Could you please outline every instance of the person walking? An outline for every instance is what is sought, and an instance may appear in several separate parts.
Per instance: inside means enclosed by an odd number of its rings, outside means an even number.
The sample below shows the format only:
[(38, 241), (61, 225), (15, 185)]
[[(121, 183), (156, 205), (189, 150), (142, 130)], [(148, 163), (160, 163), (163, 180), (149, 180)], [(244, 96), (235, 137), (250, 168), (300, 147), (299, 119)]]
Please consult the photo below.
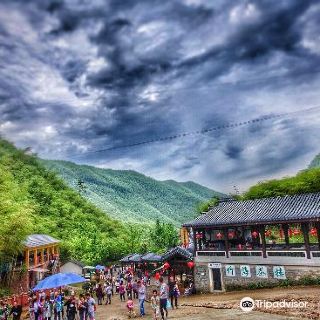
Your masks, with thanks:
[(159, 312), (159, 305), (160, 301), (157, 290), (153, 290), (153, 294), (151, 298), (151, 307), (153, 311), (153, 320), (158, 320)]
[(170, 277), (168, 285), (169, 289), (169, 296), (171, 303), (172, 309), (174, 309), (174, 305), (177, 309), (178, 305), (178, 298), (180, 295), (179, 289), (177, 284), (173, 277)]
[(75, 320), (75, 319), (77, 312), (77, 302), (75, 296), (75, 295), (72, 291), (71, 297), (69, 298), (65, 304), (67, 309), (66, 308), (67, 319), (70, 320)]
[[(176, 310), (178, 307), (178, 297), (180, 296), (180, 292), (177, 282), (174, 287), (173, 294), (175, 304)], [(172, 309), (173, 307), (173, 303), (171, 303), (172, 305)]]
[(88, 307), (88, 312), (89, 320), (95, 320), (96, 303), (94, 299), (91, 295), (92, 294), (88, 293), (86, 295)]
[(167, 284), (164, 281), (163, 277), (162, 276), (159, 278), (160, 286), (160, 311), (162, 319), (163, 320), (168, 317), (167, 303), (168, 299), (169, 288)]
[(112, 288), (110, 284), (111, 283), (107, 283), (107, 285), (105, 289), (106, 297), (106, 303), (104, 304), (108, 305), (106, 304), (111, 304), (112, 292)]
[(125, 287), (122, 281), (121, 282), (119, 288), (120, 299), (121, 301), (125, 301)]
[(140, 316), (145, 316), (144, 301), (145, 303), (146, 295), (146, 288), (144, 284), (143, 284), (141, 280), (139, 280), (138, 283), (138, 297), (140, 313)]
[(96, 290), (96, 296), (98, 301), (98, 305), (102, 305), (103, 295), (103, 291), (102, 286), (99, 282), (97, 289)]
[(126, 288), (127, 296), (128, 299), (132, 300), (132, 285), (130, 280), (127, 284)]
[(38, 320), (44, 320), (44, 311), (45, 299), (41, 293), (38, 303)]
[(22, 312), (22, 306), (17, 304), (17, 301), (14, 301), (13, 306), (10, 311), (10, 317), (12, 314), (12, 320), (20, 320), (20, 319)]
[(85, 320), (87, 319), (88, 309), (88, 304), (83, 295), (81, 293), (78, 305), (79, 316), (80, 320)]
[(132, 285), (133, 297), (135, 299), (139, 298), (138, 297), (138, 287), (137, 280), (135, 280)]
[(51, 320), (52, 314), (52, 305), (50, 301), (50, 296), (46, 296), (44, 306), (44, 319), (47, 320)]
[(63, 304), (62, 297), (61, 295), (57, 293), (56, 297), (54, 301), (54, 320), (62, 320), (63, 318)]

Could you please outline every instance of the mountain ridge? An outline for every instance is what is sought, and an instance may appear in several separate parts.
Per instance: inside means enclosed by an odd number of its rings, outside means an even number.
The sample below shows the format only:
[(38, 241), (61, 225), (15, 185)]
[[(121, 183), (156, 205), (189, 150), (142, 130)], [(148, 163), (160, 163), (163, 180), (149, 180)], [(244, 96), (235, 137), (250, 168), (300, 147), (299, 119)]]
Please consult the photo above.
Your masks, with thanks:
[(177, 226), (186, 221), (195, 217), (197, 204), (206, 201), (214, 196), (222, 197), (224, 194), (210, 189), (192, 181), (178, 182), (172, 179), (160, 181), (133, 170), (117, 170), (113, 169), (96, 167), (83, 164), (76, 164), (70, 161), (58, 160), (40, 160), (49, 169), (54, 171), (70, 186), (74, 189), (78, 189), (78, 182), (83, 181), (85, 189), (83, 196), (116, 219), (131, 222), (140, 222), (149, 223), (158, 219), (164, 222), (170, 222)]

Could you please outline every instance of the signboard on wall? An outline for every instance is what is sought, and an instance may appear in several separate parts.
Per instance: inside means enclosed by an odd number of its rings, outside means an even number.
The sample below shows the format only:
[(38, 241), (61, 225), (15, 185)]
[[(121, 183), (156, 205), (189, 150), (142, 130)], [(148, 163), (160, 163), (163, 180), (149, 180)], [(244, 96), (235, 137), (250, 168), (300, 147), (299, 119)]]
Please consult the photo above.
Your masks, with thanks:
[(268, 278), (268, 270), (266, 266), (261, 266), (257, 265), (255, 268), (256, 273), (256, 277), (261, 278)]
[(273, 266), (273, 274), (274, 278), (279, 279), (286, 279), (286, 275), (284, 266)]
[(236, 269), (234, 265), (225, 265), (225, 272), (226, 276), (231, 277), (235, 277), (236, 275)]
[(210, 268), (221, 268), (222, 267), (221, 263), (209, 263), (208, 266)]
[(251, 276), (251, 272), (250, 267), (249, 265), (241, 265), (240, 268), (240, 273), (241, 277), (248, 278), (252, 277)]

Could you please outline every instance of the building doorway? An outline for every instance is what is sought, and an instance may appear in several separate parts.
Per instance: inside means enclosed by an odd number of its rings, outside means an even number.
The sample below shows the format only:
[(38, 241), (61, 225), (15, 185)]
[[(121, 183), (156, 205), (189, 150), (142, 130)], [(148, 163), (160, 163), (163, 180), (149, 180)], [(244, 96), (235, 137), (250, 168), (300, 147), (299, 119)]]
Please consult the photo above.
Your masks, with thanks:
[(219, 268), (213, 268), (211, 269), (212, 271), (213, 286), (213, 290), (216, 291), (222, 291), (222, 287), (221, 274), (221, 269)]
[(222, 268), (221, 263), (209, 263), (208, 268), (209, 266), (209, 273), (210, 287), (210, 291), (213, 292), (219, 292), (224, 291), (224, 286), (222, 276)]

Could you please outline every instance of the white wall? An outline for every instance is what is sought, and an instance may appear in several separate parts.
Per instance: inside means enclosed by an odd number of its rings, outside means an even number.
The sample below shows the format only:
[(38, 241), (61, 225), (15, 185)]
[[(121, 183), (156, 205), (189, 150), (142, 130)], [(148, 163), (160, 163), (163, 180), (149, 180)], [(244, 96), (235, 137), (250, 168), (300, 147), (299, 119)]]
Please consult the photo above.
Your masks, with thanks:
[(72, 263), (74, 262), (68, 262), (66, 263), (60, 267), (60, 272), (63, 273), (75, 273), (77, 274), (82, 275), (82, 267), (78, 266), (79, 265)]

